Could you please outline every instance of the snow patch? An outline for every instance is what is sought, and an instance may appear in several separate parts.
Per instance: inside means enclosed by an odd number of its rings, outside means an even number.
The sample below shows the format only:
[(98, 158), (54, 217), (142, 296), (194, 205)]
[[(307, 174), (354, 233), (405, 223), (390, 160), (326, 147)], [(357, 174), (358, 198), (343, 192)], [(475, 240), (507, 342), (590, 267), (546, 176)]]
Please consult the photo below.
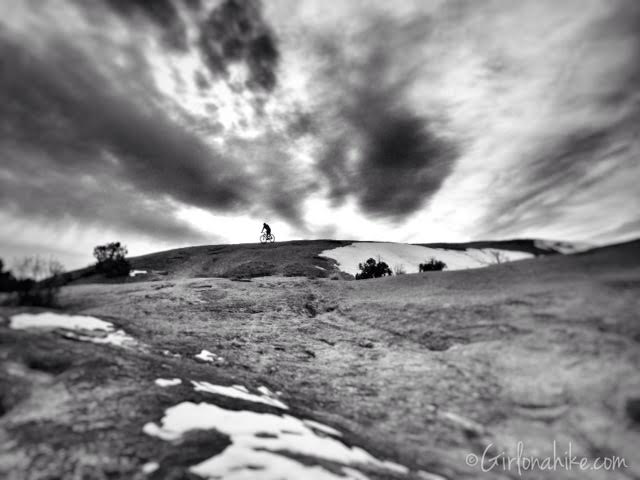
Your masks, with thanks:
[(230, 387), (212, 384), (207, 382), (192, 381), (195, 390), (244, 400), (256, 403), (260, 403), (264, 404), (285, 410), (287, 410), (288, 406), (279, 400), (273, 397), (274, 395), (265, 387), (259, 387), (260, 395), (251, 394), (246, 387), (239, 385), (235, 385)]
[(435, 474), (429, 473), (421, 470), (417, 472), (417, 477), (423, 480), (447, 480), (446, 478)]
[(139, 275), (144, 275), (148, 274), (148, 271), (146, 270), (134, 270), (136, 269), (129, 271), (129, 276), (131, 277), (135, 277)]
[[(328, 432), (338, 432), (317, 422), (301, 420), (288, 414), (282, 415), (225, 409), (216, 405), (205, 403), (184, 402), (167, 409), (159, 424), (149, 423), (142, 428), (145, 433), (168, 441), (178, 440), (189, 430), (214, 429), (230, 437), (232, 444), (219, 454), (192, 467), (190, 471), (205, 478), (214, 478), (228, 480), (242, 480), (256, 477), (256, 470), (262, 480), (298, 479), (333, 480), (345, 479), (362, 480), (368, 478), (360, 472), (351, 468), (343, 468), (340, 476), (318, 466), (305, 465), (279, 452), (288, 452), (295, 455), (319, 458), (345, 466), (364, 465), (388, 471), (408, 473), (408, 468), (392, 462), (380, 461), (360, 447), (349, 447)], [(313, 422), (313, 428), (308, 422)]]
[(137, 345), (137, 341), (121, 329), (116, 330), (113, 324), (91, 316), (71, 315), (48, 312), (34, 314), (18, 314), (10, 317), (10, 327), (16, 329), (65, 329), (64, 336), (71, 339), (99, 344), (109, 344), (121, 347), (127, 347)]
[(161, 387), (166, 387), (180, 385), (183, 381), (179, 378), (167, 379), (159, 378), (155, 380), (155, 384)]
[(380, 259), (390, 266), (403, 265), (408, 273), (419, 273), (419, 263), (423, 263), (433, 257), (446, 263), (446, 270), (456, 270), (478, 268), (500, 263), (525, 259), (534, 257), (532, 253), (497, 249), (478, 249), (454, 250), (399, 243), (369, 242), (357, 242), (350, 245), (323, 251), (318, 255), (336, 260), (340, 270), (354, 275), (360, 272), (358, 266), (369, 258)]
[(162, 350), (162, 354), (165, 356), (168, 356), (176, 358), (180, 358), (181, 356), (182, 355), (178, 353), (174, 353), (170, 351), (165, 349), (166, 350)]
[(45, 329), (50, 329), (61, 328), (73, 330), (91, 330), (112, 331), (114, 327), (111, 323), (89, 316), (60, 314), (51, 312), (42, 312), (44, 313), (32, 314), (25, 313), (13, 315), (10, 319), (10, 327), (14, 329), (28, 329), (32, 328)]
[[(347, 479), (360, 480), (369, 480), (369, 477), (366, 476), (359, 471), (353, 468), (347, 467), (342, 467), (342, 473), (345, 474)], [(342, 478), (344, 477), (339, 477)]]
[(265, 386), (259, 386), (257, 389), (262, 395), (274, 397), (272, 396), (276, 395)]
[(205, 362), (218, 363), (224, 363), (224, 358), (219, 356), (214, 353), (207, 350), (203, 349), (200, 353), (194, 356), (196, 358), (200, 360)]
[(342, 433), (333, 428), (313, 420), (306, 419), (302, 421), (308, 426), (317, 431), (330, 435), (338, 437), (342, 437)]
[(155, 472), (159, 467), (159, 464), (156, 462), (146, 462), (142, 467), (142, 471), (143, 473), (148, 475)]
[(125, 331), (120, 329), (106, 334), (88, 332), (84, 333), (66, 332), (63, 334), (65, 337), (80, 341), (89, 342), (99, 344), (108, 344), (124, 348), (136, 346), (138, 343), (134, 338), (124, 332)]

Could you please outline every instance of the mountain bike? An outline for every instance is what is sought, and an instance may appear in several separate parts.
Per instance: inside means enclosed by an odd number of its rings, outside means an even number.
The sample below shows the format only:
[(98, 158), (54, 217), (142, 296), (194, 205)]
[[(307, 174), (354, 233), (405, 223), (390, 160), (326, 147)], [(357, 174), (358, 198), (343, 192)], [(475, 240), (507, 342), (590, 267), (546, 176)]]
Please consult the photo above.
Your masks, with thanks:
[(273, 234), (269, 234), (263, 233), (260, 237), (260, 243), (272, 243), (275, 241), (275, 237)]

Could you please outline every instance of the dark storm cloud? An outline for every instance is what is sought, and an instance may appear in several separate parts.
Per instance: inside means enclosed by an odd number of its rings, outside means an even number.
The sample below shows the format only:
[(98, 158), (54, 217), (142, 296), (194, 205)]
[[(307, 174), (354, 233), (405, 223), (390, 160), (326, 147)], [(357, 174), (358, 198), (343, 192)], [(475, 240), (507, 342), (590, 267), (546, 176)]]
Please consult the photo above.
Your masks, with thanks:
[[(568, 205), (578, 197), (582, 203), (620, 199), (620, 204), (628, 203), (631, 198), (626, 190), (611, 191), (602, 186), (608, 178), (619, 176), (621, 172), (632, 172), (640, 154), (637, 141), (640, 122), (640, 16), (640, 2), (615, 2), (609, 14), (589, 24), (584, 36), (585, 49), (564, 79), (553, 87), (558, 97), (557, 108), (564, 112), (578, 111), (583, 118), (588, 110), (594, 120), (587, 118), (576, 126), (549, 133), (531, 152), (524, 153), (518, 171), (508, 172), (510, 187), (501, 189), (504, 194), (496, 194), (489, 213), (482, 221), (486, 233), (516, 231), (562, 217)], [(612, 239), (637, 227), (640, 216), (636, 220), (629, 220), (622, 226), (610, 224), (611, 232), (593, 232), (594, 237), (611, 234)], [(576, 80), (593, 79), (593, 88), (587, 95), (581, 92), (573, 96)], [(626, 59), (610, 71), (600, 72), (600, 63), (606, 64), (606, 56)], [(595, 64), (590, 58), (595, 55), (599, 62)], [(607, 212), (606, 216), (617, 216), (616, 212)], [(583, 198), (586, 192), (591, 192), (591, 198)], [(594, 214), (601, 213), (594, 207)], [(636, 191), (635, 200), (640, 199)]]
[[(37, 156), (29, 156), (30, 152), (5, 152), (5, 165), (11, 169), (10, 178), (4, 178), (6, 170), (0, 169), (0, 203), (3, 207), (3, 213), (17, 214), (17, 218), (28, 218), (40, 224), (60, 224), (68, 228), (75, 225), (98, 225), (131, 233), (146, 235), (163, 241), (190, 242), (202, 242), (207, 239), (202, 233), (195, 231), (185, 222), (174, 217), (172, 205), (168, 201), (156, 198), (151, 201), (144, 192), (137, 191), (134, 187), (115, 181), (108, 171), (95, 171), (89, 175), (75, 175), (69, 170), (48, 162)], [(18, 177), (21, 181), (11, 181)], [(46, 171), (46, 177), (40, 174)]]
[(276, 69), (280, 55), (277, 46), (275, 35), (263, 18), (261, 3), (257, 0), (226, 0), (219, 6), (212, 10), (200, 29), (199, 45), (210, 69), (215, 72), (226, 74), (229, 63), (241, 62), (245, 63), (249, 71), (249, 77), (246, 84), (250, 87), (258, 87), (268, 91), (273, 89), (276, 84)]
[(282, 218), (301, 231), (305, 231), (306, 226), (302, 218), (304, 214), (304, 199), (318, 190), (317, 181), (299, 168), (298, 162), (289, 154), (290, 141), (289, 137), (283, 136), (276, 132), (270, 131), (258, 138), (246, 139), (236, 137), (227, 139), (227, 148), (231, 151), (252, 159), (254, 187), (260, 194), (259, 198), (255, 198), (256, 203), (253, 207), (253, 211), (258, 212), (271, 218), (276, 217)]
[[(156, 88), (148, 59), (138, 45), (114, 42), (108, 29), (95, 30), (103, 39), (99, 49), (55, 30), (38, 32), (37, 40), (47, 39), (45, 44), (31, 43), (30, 32), (11, 31), (0, 24), (0, 148), (3, 154), (0, 178), (3, 206), (20, 215), (105, 223), (164, 238), (196, 238), (200, 233), (174, 217), (171, 201), (215, 211), (247, 210), (260, 203), (262, 192), (269, 198), (264, 201), (278, 215), (294, 218), (296, 201), (271, 199), (273, 192), (264, 193), (260, 184), (262, 180), (245, 173), (241, 164), (226, 150), (224, 154), (205, 142), (193, 125), (199, 123), (185, 112), (180, 122), (159, 106), (166, 102)], [(215, 67), (215, 74), (223, 74), (229, 62), (246, 62), (251, 73), (251, 88), (273, 89), (278, 55), (272, 34), (262, 19), (259, 3), (227, 1), (212, 13), (201, 35), (211, 58), (216, 47), (222, 53)], [(109, 7), (128, 22), (152, 21), (173, 46), (187, 48), (183, 40), (184, 26), (173, 3), (167, 0), (155, 2), (108, 0)], [(99, 4), (81, 4), (89, 16), (109, 11), (98, 9)], [(216, 23), (230, 21), (220, 38), (210, 31)], [(231, 52), (235, 39), (237, 50)]]
[[(259, 0), (226, 0), (206, 14), (205, 20), (196, 25), (198, 33), (197, 45), (203, 58), (214, 76), (227, 75), (229, 65), (243, 63), (248, 67), (249, 75), (246, 86), (250, 88), (269, 91), (275, 87), (277, 79), (276, 70), (280, 56), (275, 34), (263, 17), (262, 4)], [(105, 0), (114, 10), (128, 20), (135, 16), (144, 16), (161, 29), (163, 38), (168, 45), (183, 50), (188, 48), (186, 17), (181, 16), (173, 0)], [(191, 11), (199, 12), (203, 9), (201, 2), (185, 2)], [(206, 89), (206, 83), (199, 79), (198, 83)]]
[[(640, 109), (635, 114), (604, 127), (574, 131), (556, 138), (547, 138), (545, 147), (532, 153), (532, 158), (523, 158), (523, 168), (505, 174), (510, 178), (509, 189), (501, 188), (493, 196), (490, 212), (481, 220), (484, 235), (492, 235), (496, 232), (515, 232), (541, 225), (548, 221), (565, 216), (570, 204), (578, 201), (584, 204), (588, 202), (602, 203), (620, 197), (622, 205), (629, 204), (630, 198), (627, 190), (612, 191), (606, 186), (606, 177), (619, 176), (621, 172), (633, 171), (633, 164), (639, 152), (634, 139), (637, 135), (637, 127), (640, 123)], [(605, 212), (606, 216), (617, 216), (617, 212)], [(593, 216), (601, 215), (600, 211), (593, 209)], [(591, 235), (596, 236), (601, 232), (594, 231)], [(629, 223), (637, 226), (637, 221)], [(591, 192), (586, 198), (585, 192)]]
[(432, 195), (436, 193), (449, 173), (458, 152), (458, 146), (439, 132), (443, 129), (434, 125), (439, 116), (421, 113), (410, 104), (407, 92), (421, 80), (415, 75), (416, 47), (427, 41), (429, 22), (423, 17), (409, 22), (396, 22), (373, 20), (354, 43), (357, 49), (354, 58), (340, 45), (330, 38), (322, 39), (323, 54), (326, 61), (325, 72), (330, 86), (327, 92), (335, 115), (327, 120), (326, 147), (318, 167), (327, 180), (331, 199), (338, 204), (351, 196), (366, 213), (398, 221), (419, 210)]
[[(183, 223), (175, 220), (169, 210), (141, 208), (139, 201), (131, 203), (131, 195), (120, 194), (119, 189), (123, 184), (131, 191), (139, 191), (138, 199), (151, 198), (162, 204), (166, 196), (188, 204), (215, 209), (231, 209), (247, 201), (246, 194), (251, 189), (250, 180), (240, 174), (234, 164), (204, 144), (201, 139), (185, 130), (152, 104), (141, 102), (135, 91), (120, 91), (94, 69), (89, 60), (62, 39), (52, 44), (46, 54), (38, 55), (0, 35), (0, 51), (3, 67), (0, 71), (0, 146), (4, 156), (0, 184), (5, 205), (12, 205), (28, 215), (39, 209), (51, 217), (73, 217), (84, 220), (112, 221), (138, 231), (142, 229), (152, 235), (192, 236)], [(53, 173), (63, 172), (67, 181), (51, 182)], [(85, 175), (97, 179), (100, 183), (90, 182), (84, 189), (82, 182)], [(28, 157), (37, 159), (37, 166), (27, 162)]]
[(131, 91), (120, 92), (117, 87), (97, 72), (90, 60), (63, 39), (58, 39), (43, 56), (26, 51), (21, 45), (2, 38), (0, 48), (5, 65), (0, 74), (3, 142), (20, 144), (26, 149), (39, 149), (57, 165), (74, 167), (89, 172), (103, 164), (105, 154), (111, 154), (116, 159), (110, 168), (115, 180), (125, 181), (148, 193), (168, 194), (183, 202), (228, 209), (240, 201), (247, 184), (232, 163), (227, 161), (149, 102), (143, 102)]
[[(172, 0), (105, 0), (117, 13), (127, 17), (138, 15), (142, 15), (160, 27), (163, 31), (163, 37), (166, 43), (174, 48), (183, 49), (187, 49), (187, 36), (186, 27), (177, 10)], [(198, 8), (199, 4), (194, 6)]]

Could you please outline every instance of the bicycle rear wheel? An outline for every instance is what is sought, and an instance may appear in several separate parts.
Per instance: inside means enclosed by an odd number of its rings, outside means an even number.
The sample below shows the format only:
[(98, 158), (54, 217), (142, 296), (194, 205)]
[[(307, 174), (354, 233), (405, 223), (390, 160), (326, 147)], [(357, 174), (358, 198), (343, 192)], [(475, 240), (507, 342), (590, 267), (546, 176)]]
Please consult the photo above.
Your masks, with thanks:
[(273, 243), (275, 241), (275, 237), (272, 233), (272, 235), (270, 235), (269, 242)]

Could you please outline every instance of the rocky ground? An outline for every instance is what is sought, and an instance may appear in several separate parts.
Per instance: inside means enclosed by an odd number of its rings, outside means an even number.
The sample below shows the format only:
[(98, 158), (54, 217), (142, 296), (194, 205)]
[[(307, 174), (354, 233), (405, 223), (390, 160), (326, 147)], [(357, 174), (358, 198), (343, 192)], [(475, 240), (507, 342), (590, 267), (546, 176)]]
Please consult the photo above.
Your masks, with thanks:
[[(16, 314), (43, 310), (12, 307), (0, 307), (0, 477), (11, 479), (201, 478), (192, 468), (232, 447), (234, 437), (202, 416), (202, 426), (170, 440), (156, 433), (168, 425), (168, 409), (184, 402), (212, 405), (231, 411), (317, 421), (340, 432), (341, 436), (314, 431), (325, 440), (339, 439), (340, 445), (363, 448), (381, 463), (358, 464), (295, 451), (295, 447), (277, 449), (278, 458), (310, 468), (321, 479), (320, 470), (344, 478), (396, 479), (413, 478), (640, 478), (640, 429), (637, 403), (640, 398), (640, 254), (640, 244), (633, 243), (582, 254), (546, 257), (474, 270), (407, 275), (364, 281), (323, 278), (242, 275), (217, 278), (172, 273), (125, 284), (77, 284), (63, 288), (58, 313), (90, 315), (111, 322), (136, 340), (119, 345), (95, 343), (64, 329), (11, 329), (9, 320)], [(484, 473), (479, 465), (469, 465), (469, 454), (506, 459), (514, 457), (521, 441), (524, 456), (544, 458), (552, 454), (555, 440), (559, 456), (571, 446), (573, 456), (591, 459), (618, 456), (629, 466), (616, 471), (569, 469), (523, 471), (496, 466)], [(254, 400), (194, 389), (193, 381), (221, 386), (244, 385)], [(266, 478), (258, 468), (218, 478)], [(159, 386), (156, 379), (181, 379), (180, 385)], [(207, 259), (187, 260), (192, 273)], [(211, 352), (210, 361), (195, 357), (203, 350)], [(162, 258), (156, 256), (153, 268), (163, 270)], [(258, 253), (244, 264), (263, 261)]]

